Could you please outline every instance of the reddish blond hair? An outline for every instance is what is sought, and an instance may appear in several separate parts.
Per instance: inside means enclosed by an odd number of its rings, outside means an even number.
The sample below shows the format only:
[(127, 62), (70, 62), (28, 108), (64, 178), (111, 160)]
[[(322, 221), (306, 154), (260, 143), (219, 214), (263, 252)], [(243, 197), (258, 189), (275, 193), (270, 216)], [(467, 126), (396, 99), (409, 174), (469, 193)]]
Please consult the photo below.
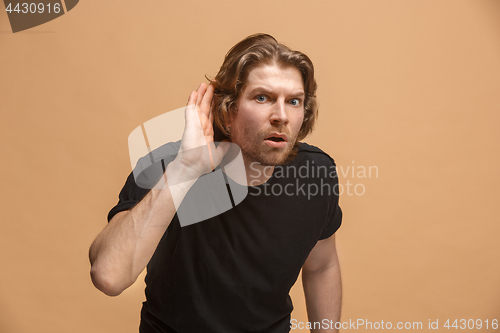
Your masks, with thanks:
[(238, 43), (229, 50), (218, 73), (212, 82), (216, 87), (213, 100), (214, 106), (214, 141), (221, 141), (230, 137), (225, 125), (229, 119), (230, 112), (234, 110), (238, 99), (245, 86), (250, 70), (262, 64), (276, 64), (283, 67), (294, 67), (302, 74), (305, 95), (304, 104), (304, 119), (298, 135), (296, 146), (300, 140), (304, 139), (312, 130), (318, 114), (316, 95), (317, 84), (314, 78), (314, 67), (308, 56), (298, 51), (294, 51), (282, 44), (278, 43), (275, 38), (267, 34), (256, 34), (248, 37)]

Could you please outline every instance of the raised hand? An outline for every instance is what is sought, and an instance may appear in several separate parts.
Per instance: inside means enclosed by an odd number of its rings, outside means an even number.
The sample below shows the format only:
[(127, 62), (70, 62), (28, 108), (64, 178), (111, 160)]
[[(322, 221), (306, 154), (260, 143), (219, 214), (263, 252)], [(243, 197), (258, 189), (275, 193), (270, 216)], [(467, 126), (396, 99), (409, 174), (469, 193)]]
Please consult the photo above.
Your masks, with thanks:
[(189, 98), (185, 111), (185, 127), (178, 156), (174, 164), (183, 169), (184, 179), (195, 179), (206, 173), (211, 172), (221, 161), (224, 156), (230, 148), (230, 142), (222, 142), (216, 148), (214, 144), (213, 115), (211, 105), (215, 87), (212, 83), (207, 87), (206, 83), (202, 83), (197, 90), (192, 92)]

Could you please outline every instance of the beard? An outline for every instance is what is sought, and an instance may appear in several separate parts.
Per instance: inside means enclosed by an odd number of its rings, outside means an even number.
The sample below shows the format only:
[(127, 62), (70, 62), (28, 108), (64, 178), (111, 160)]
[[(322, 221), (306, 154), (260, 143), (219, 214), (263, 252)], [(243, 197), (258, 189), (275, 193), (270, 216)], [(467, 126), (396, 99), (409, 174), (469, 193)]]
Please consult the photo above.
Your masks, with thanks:
[[(272, 128), (268, 130), (262, 130), (256, 133), (252, 133), (245, 128), (242, 133), (232, 133), (231, 138), (231, 142), (237, 144), (240, 148), (244, 159), (245, 159), (249, 162), (256, 162), (264, 166), (271, 166), (282, 165), (287, 163), (294, 159), (297, 154), (298, 146), (297, 138), (298, 134), (292, 135), (286, 131), (282, 131), (277, 128)], [(274, 132), (285, 133), (288, 137), (287, 146), (284, 148), (276, 148), (268, 146), (263, 139)]]

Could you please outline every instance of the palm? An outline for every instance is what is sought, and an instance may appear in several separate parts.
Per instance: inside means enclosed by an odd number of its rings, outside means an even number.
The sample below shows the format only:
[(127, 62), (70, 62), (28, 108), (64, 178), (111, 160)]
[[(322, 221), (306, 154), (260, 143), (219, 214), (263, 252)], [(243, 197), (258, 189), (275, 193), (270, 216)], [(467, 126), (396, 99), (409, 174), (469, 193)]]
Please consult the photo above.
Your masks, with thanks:
[(201, 84), (197, 91), (191, 93), (185, 113), (185, 127), (178, 156), (183, 166), (197, 173), (202, 174), (209, 172), (219, 164), (229, 147), (229, 145), (219, 145), (216, 149), (213, 143), (214, 142), (213, 117), (211, 110), (211, 105), (214, 89), (213, 85), (208, 86)]

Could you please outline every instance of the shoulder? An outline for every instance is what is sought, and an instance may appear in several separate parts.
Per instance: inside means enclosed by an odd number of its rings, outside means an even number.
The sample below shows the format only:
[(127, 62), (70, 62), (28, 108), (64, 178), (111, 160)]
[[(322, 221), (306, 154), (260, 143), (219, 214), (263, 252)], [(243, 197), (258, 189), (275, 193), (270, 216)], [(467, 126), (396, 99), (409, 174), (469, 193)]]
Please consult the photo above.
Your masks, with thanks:
[(335, 162), (333, 158), (321, 149), (315, 146), (303, 142), (299, 143), (297, 155), (292, 163), (303, 163), (306, 161), (313, 161), (320, 166), (322, 164), (327, 165), (331, 165), (336, 166)]

